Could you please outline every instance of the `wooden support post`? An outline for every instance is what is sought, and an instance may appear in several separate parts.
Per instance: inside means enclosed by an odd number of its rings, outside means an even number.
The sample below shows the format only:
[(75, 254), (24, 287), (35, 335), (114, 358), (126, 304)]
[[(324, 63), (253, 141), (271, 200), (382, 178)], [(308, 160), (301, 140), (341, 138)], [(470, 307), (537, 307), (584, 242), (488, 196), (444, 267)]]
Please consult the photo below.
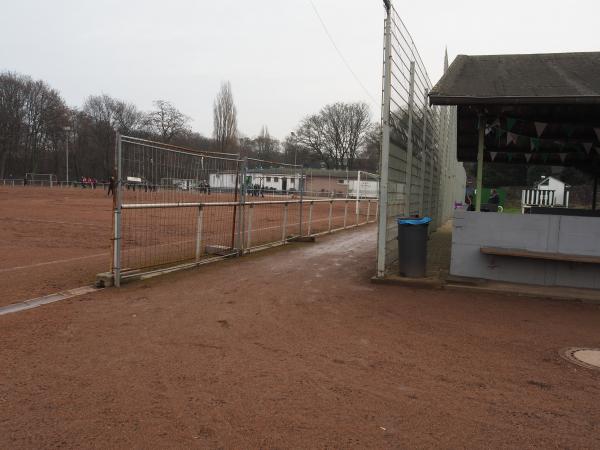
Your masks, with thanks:
[(330, 200), (329, 212), (328, 225), (328, 232), (331, 232), (332, 228), (332, 224), (333, 206), (333, 200)]
[(476, 196), (476, 211), (481, 212), (482, 188), (483, 171), (484, 149), (485, 127), (485, 122), (484, 117), (480, 114), (478, 127), (479, 131), (478, 143), (477, 166), (477, 172), (476, 187), (477, 191)]
[(595, 174), (594, 179), (594, 184), (592, 202), (592, 210), (595, 211), (596, 211), (597, 200), (598, 182), (598, 174)]

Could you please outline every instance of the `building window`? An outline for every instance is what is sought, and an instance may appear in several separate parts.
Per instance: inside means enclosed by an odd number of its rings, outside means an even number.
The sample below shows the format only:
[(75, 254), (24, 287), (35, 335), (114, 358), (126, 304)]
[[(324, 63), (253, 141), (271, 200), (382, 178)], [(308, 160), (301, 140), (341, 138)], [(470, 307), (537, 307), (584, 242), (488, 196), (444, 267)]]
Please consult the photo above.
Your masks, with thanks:
[(274, 177), (273, 180), (275, 182), (279, 182), (279, 178), (278, 177)]
[(266, 181), (269, 182), (271, 182), (271, 177), (266, 177)]

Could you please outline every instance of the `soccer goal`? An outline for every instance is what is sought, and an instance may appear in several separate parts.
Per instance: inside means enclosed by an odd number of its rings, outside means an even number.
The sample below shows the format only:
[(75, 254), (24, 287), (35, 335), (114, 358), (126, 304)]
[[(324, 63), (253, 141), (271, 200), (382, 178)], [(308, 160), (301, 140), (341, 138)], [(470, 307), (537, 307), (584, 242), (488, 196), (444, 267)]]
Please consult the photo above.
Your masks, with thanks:
[[(349, 180), (348, 185), (348, 197), (356, 199), (355, 210), (358, 224), (359, 216), (365, 215), (365, 211), (361, 211), (361, 200), (377, 200), (379, 196), (379, 185), (380, 179), (379, 175), (363, 171), (358, 171), (356, 180)], [(367, 218), (369, 214), (367, 211)]]
[(348, 197), (355, 198), (358, 200), (363, 199), (377, 199), (379, 195), (379, 182), (380, 178), (379, 175), (363, 171), (358, 171), (356, 180), (349, 180), (348, 193)]
[(52, 187), (57, 185), (57, 178), (55, 174), (26, 173), (25, 176), (25, 184), (33, 185), (38, 186), (47, 186)]

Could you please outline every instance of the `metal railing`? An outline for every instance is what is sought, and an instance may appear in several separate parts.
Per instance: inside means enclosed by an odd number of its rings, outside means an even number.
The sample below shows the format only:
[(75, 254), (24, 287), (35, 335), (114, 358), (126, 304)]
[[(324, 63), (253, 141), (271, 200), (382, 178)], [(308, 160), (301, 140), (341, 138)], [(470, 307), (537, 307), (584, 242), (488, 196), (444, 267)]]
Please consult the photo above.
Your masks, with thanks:
[[(359, 200), (357, 209), (355, 199), (323, 199), (301, 200), (286, 200), (203, 202), (143, 203), (122, 204), (121, 211), (125, 222), (127, 215), (141, 212), (147, 217), (149, 211), (154, 211), (153, 216), (161, 221), (164, 228), (172, 233), (160, 233), (162, 238), (150, 243), (147, 239), (148, 231), (146, 226), (126, 229), (127, 239), (120, 243), (113, 268), (116, 286), (123, 279), (139, 275), (140, 271), (151, 273), (159, 271), (170, 271), (204, 263), (219, 258), (244, 255), (257, 250), (284, 244), (302, 237), (315, 237), (376, 222), (379, 208), (378, 201), (373, 199)], [(238, 220), (232, 237), (230, 231), (231, 222), (222, 218), (231, 218), (233, 209)]]
[(138, 140), (117, 135), (115, 152), (115, 183), (113, 235), (111, 270), (115, 286), (119, 286), (122, 278), (158, 271), (170, 271), (219, 258), (245, 254), (256, 249), (281, 244), (300, 237), (313, 236), (361, 225), (375, 220), (379, 208), (377, 200), (352, 198), (321, 198), (307, 197), (304, 191), (306, 177), (301, 166), (276, 163), (269, 161), (218, 154), (209, 154), (179, 147), (174, 149), (161, 143)]

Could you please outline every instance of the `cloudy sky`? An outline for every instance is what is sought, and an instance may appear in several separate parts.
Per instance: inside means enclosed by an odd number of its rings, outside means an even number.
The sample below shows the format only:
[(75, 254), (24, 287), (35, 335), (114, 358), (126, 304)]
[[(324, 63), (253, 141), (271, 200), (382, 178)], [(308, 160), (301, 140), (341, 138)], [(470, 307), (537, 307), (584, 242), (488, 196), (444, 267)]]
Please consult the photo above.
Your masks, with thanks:
[[(212, 133), (212, 102), (222, 80), (231, 81), (237, 106), (240, 132), (250, 136), (257, 135), (262, 125), (267, 125), (274, 136), (282, 138), (305, 116), (334, 101), (364, 101), (371, 105), (374, 119), (378, 117), (381, 82), (382, 39), (384, 12), (381, 0), (312, 0), (198, 0), (0, 0), (0, 71), (12, 70), (45, 80), (60, 92), (71, 106), (80, 106), (88, 95), (105, 93), (133, 103), (147, 111), (155, 99), (169, 100), (193, 119), (193, 129), (207, 135)], [(588, 51), (600, 51), (597, 21), (600, 16), (600, 1), (596, 0), (505, 0), (501, 2), (461, 1), (397, 1), (393, 3), (413, 36), (434, 84), (441, 76), (444, 47), (448, 47), (451, 61), (456, 54), (477, 54)], [(326, 34), (319, 16), (357, 78), (348, 69)]]

